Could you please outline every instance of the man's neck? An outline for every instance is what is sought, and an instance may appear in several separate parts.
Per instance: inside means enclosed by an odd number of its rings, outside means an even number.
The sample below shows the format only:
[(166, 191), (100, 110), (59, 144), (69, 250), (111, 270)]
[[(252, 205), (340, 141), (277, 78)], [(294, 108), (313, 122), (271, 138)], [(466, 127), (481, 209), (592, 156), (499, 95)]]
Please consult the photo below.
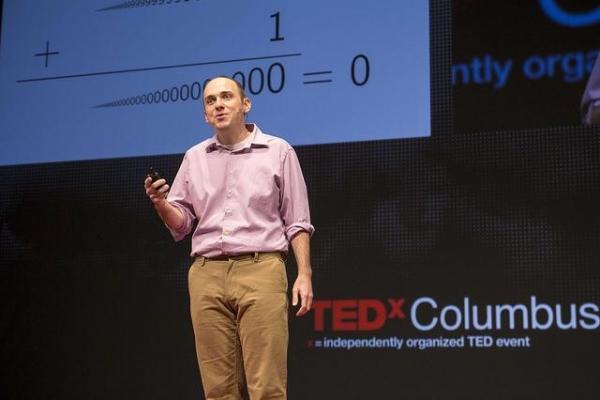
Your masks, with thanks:
[(227, 130), (220, 130), (216, 132), (217, 137), (220, 143), (227, 145), (234, 145), (243, 141), (249, 136), (251, 132), (250, 127), (245, 124), (244, 123), (241, 127), (231, 128)]

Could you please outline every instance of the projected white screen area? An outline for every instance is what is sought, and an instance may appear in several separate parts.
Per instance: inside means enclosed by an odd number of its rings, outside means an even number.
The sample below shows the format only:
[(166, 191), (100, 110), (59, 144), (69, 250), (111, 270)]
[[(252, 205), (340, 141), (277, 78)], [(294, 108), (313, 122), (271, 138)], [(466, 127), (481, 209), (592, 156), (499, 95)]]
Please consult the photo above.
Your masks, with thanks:
[(248, 120), (259, 124), (263, 131), (277, 135), (297, 145), (430, 136), (429, 37), (428, 0), (371, 2), (355, 0), (320, 1), (242, 0), (211, 2), (198, 0), (94, 1), (58, 0), (44, 2), (29, 0), (4, 0), (0, 58), (1, 165), (179, 153), (212, 134), (202, 115), (202, 90), (206, 79), (220, 74), (233, 77), (243, 84), (254, 105)]

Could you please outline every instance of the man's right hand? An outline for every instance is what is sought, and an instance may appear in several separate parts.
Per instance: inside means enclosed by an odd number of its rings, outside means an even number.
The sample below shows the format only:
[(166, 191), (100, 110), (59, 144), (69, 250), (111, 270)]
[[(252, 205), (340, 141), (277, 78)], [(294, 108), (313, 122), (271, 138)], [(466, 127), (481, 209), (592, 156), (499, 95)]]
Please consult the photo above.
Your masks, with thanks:
[(151, 178), (147, 177), (144, 182), (144, 186), (146, 191), (146, 195), (148, 196), (155, 206), (159, 205), (166, 201), (166, 197), (169, 189), (170, 188), (165, 179), (160, 179), (153, 183)]
[(151, 178), (147, 177), (144, 182), (144, 185), (147, 195), (153, 203), (155, 209), (162, 220), (166, 224), (172, 229), (176, 230), (181, 228), (185, 221), (182, 212), (176, 207), (170, 204), (166, 199), (168, 191), (170, 188), (168, 184), (166, 184), (166, 180), (161, 178), (153, 183)]

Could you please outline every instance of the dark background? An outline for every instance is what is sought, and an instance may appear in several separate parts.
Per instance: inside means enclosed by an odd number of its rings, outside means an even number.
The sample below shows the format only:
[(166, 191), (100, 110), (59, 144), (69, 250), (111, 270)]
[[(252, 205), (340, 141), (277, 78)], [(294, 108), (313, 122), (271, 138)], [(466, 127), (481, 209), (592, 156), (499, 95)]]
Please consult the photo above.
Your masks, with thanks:
[[(526, 303), (532, 294), (549, 304), (600, 303), (600, 218), (597, 210), (600, 172), (598, 128), (556, 122), (547, 107), (530, 112), (539, 125), (521, 116), (518, 107), (509, 107), (529, 90), (524, 84), (506, 100), (501, 119), (487, 107), (482, 92), (451, 93), (450, 61), (487, 49), (483, 33), (475, 40), (474, 30), (491, 34), (503, 4), (510, 9), (512, 2), (451, 2), (439, 1), (431, 5), (432, 103), (432, 138), (298, 147), (298, 152), (308, 186), (315, 232), (312, 245), (315, 293), (319, 299), (393, 298), (429, 296), (448, 304), (460, 304), (465, 295), (480, 304)], [(187, 282), (190, 240), (174, 244), (143, 193), (142, 180), (150, 164), (172, 181), (183, 155), (0, 167), (0, 278), (0, 397), (10, 399), (202, 399), (188, 313)], [(595, 399), (600, 389), (597, 379), (598, 331), (494, 331), (497, 336), (530, 336), (533, 344), (529, 349), (338, 350), (306, 348), (306, 341), (314, 337), (312, 314), (300, 319), (290, 317), (289, 399)], [(392, 321), (381, 331), (367, 335), (421, 337), (453, 336), (445, 332), (418, 333), (405, 321)], [(511, 19), (511, 26), (528, 23), (532, 32), (553, 29), (537, 17), (533, 0)], [(517, 36), (512, 46), (530, 46), (521, 55), (545, 51)], [(490, 118), (475, 120), (463, 116), (485, 111)], [(561, 34), (550, 41), (562, 52)], [(288, 266), (290, 280), (296, 276), (293, 260)], [(462, 3), (472, 6), (457, 14)]]
[[(579, 108), (587, 77), (571, 82), (565, 82), (561, 75), (560, 65), (555, 64), (554, 76), (530, 80), (523, 75), (523, 63), (531, 56), (547, 57), (579, 52), (586, 53), (600, 49), (600, 24), (574, 28), (559, 25), (546, 16), (537, 0), (521, 1), (516, 0), (496, 1), (458, 0), (452, 2), (453, 34), (453, 64), (468, 63), (475, 57), (483, 58), (486, 53), (500, 60), (513, 59), (512, 73), (506, 86), (499, 89), (489, 85), (464, 84), (459, 83), (454, 85), (454, 118), (456, 131), (463, 132), (496, 131), (500, 130), (577, 125), (581, 120)], [(573, 13), (590, 11), (600, 6), (597, 0), (586, 0), (576, 1), (554, 0), (562, 9)], [(567, 62), (567, 68), (574, 68), (575, 60)]]

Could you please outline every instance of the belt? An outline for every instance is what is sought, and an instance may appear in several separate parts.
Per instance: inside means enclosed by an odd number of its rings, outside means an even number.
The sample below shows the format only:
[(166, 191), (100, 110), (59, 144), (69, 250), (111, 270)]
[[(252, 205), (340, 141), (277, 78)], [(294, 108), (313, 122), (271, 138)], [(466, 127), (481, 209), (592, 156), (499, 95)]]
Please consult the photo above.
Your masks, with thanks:
[(281, 252), (255, 252), (251, 253), (248, 253), (232, 255), (222, 255), (211, 257), (197, 256), (196, 258), (202, 257), (206, 261), (227, 261), (234, 260), (236, 261), (248, 259), (253, 259), (255, 262), (262, 258), (266, 256), (271, 256), (280, 257), (285, 260), (285, 255)]

